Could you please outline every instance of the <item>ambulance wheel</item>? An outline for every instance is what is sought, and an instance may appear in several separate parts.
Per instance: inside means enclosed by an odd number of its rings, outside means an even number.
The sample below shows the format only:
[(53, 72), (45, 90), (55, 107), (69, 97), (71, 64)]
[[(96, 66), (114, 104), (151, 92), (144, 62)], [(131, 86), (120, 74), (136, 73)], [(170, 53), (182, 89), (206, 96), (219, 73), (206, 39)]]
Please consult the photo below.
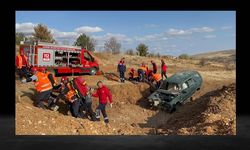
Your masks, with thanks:
[(90, 75), (95, 75), (97, 71), (97, 69), (95, 68), (91, 68), (90, 71)]

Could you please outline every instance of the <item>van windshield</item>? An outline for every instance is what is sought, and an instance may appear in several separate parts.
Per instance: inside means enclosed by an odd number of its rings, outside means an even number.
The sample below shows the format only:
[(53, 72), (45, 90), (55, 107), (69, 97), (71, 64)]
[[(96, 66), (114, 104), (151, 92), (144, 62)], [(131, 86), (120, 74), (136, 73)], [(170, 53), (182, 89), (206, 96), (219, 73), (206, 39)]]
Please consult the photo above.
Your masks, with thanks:
[(174, 83), (165, 82), (161, 85), (160, 89), (174, 91), (179, 91), (179, 87), (178, 84)]

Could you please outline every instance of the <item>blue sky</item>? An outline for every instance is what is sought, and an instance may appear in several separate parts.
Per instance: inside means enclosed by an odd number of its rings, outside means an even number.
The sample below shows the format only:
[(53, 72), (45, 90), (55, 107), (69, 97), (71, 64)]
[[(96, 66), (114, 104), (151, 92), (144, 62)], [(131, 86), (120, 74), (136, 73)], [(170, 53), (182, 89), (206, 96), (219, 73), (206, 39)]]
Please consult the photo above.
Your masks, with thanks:
[(122, 45), (122, 50), (124, 51), (131, 48), (134, 50), (139, 43), (144, 43), (149, 47), (149, 51), (151, 52), (177, 56), (183, 53), (191, 54), (228, 49), (235, 49), (236, 45), (236, 11), (16, 11), (16, 32), (23, 32), (27, 35), (31, 35), (33, 31), (33, 27), (39, 23), (46, 24), (51, 31), (54, 37), (59, 43), (68, 43), (72, 44), (81, 33), (85, 33), (96, 40), (97, 44), (96, 49), (98, 51), (103, 50), (104, 42), (111, 37), (115, 37)]

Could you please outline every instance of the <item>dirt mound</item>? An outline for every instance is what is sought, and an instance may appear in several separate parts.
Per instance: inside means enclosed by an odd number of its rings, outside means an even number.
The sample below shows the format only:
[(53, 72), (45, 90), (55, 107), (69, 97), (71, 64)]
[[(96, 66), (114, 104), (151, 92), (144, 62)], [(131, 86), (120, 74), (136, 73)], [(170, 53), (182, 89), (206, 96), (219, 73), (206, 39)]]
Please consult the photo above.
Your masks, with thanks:
[(236, 84), (232, 84), (216, 91), (212, 91), (198, 98), (195, 102), (184, 105), (182, 110), (178, 111), (173, 115), (169, 118), (167, 122), (158, 126), (159, 130), (160, 130), (159, 134), (168, 134), (201, 135), (224, 135), (228, 134), (235, 135), (236, 133)]
[[(103, 121), (99, 122), (93, 122), (88, 119), (73, 118), (68, 111), (66, 107), (64, 102), (60, 100), (59, 103), (60, 108), (57, 113), (50, 110), (42, 109), (33, 106), (34, 95), (33, 97), (34, 89), (32, 83), (30, 83), (23, 85), (17, 81), (16, 85), (19, 85), (19, 89), (17, 92), (17, 97), (16, 106), (16, 134), (20, 135), (24, 135), (28, 134), (37, 135), (110, 135), (108, 134), (117, 135), (139, 135), (146, 134), (150, 129), (145, 128), (143, 129), (137, 124), (145, 121), (147, 117), (153, 115), (155, 112), (151, 110), (147, 110), (137, 105), (137, 101), (141, 99), (145, 99), (149, 93), (148, 91), (149, 85), (143, 83), (136, 85), (129, 82), (124, 84), (120, 83), (111, 85), (107, 85), (113, 94), (113, 98), (114, 102), (113, 108), (107, 107), (107, 112), (110, 119), (110, 126), (106, 126)], [(96, 108), (99, 99), (95, 98), (93, 100), (93, 108)]]

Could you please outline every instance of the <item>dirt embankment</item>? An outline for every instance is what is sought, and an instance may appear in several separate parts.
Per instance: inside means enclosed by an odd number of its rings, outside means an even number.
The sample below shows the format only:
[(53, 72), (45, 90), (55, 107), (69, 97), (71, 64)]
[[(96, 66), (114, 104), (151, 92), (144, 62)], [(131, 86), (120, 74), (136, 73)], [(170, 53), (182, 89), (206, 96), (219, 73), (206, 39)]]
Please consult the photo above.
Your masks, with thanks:
[(236, 84), (232, 84), (228, 86), (225, 86), (221, 89), (209, 92), (199, 98), (192, 103), (189, 103), (182, 108), (182, 109), (178, 111), (169, 118), (168, 121), (163, 124), (159, 125), (158, 130), (158, 134), (166, 134), (197, 135), (236, 135), (236, 93)]
[[(86, 135), (100, 135), (111, 134), (118, 135), (145, 134), (151, 129), (143, 129), (137, 124), (146, 121), (147, 117), (152, 115), (156, 112), (144, 108), (145, 104), (144, 102), (138, 104), (138, 100), (142, 100), (146, 98), (149, 94), (149, 85), (145, 84), (135, 85), (129, 82), (124, 84), (120, 83), (115, 85), (108, 85), (108, 87), (113, 94), (114, 103), (113, 108), (107, 107), (107, 112), (110, 119), (110, 126), (106, 127), (105, 123), (103, 121), (99, 122), (93, 122), (88, 119), (73, 118), (67, 110), (64, 102), (60, 100), (59, 103), (60, 108), (59, 108), (58, 112), (53, 112), (53, 111), (40, 109), (33, 106), (33, 102), (34, 98), (33, 93), (34, 92), (32, 83), (25, 85), (20, 86), (18, 91), (20, 98), (16, 103), (16, 134), (20, 135), (24, 134), (55, 135), (59, 135), (63, 134), (70, 135), (76, 135), (81, 134)], [(98, 101), (95, 97), (93, 100), (93, 108), (96, 108)], [(30, 89), (25, 91), (21, 89)]]

